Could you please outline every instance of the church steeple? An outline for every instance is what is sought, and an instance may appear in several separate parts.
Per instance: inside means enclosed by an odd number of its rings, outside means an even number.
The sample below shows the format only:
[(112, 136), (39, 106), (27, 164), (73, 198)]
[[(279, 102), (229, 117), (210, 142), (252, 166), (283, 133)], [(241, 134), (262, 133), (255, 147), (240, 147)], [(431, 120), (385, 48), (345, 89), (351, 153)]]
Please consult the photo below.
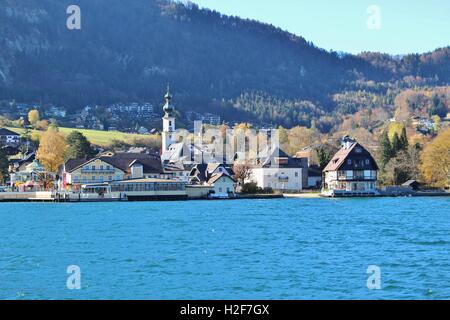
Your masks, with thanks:
[(164, 116), (162, 119), (163, 121), (162, 144), (162, 151), (164, 152), (168, 150), (170, 145), (174, 143), (175, 121), (174, 113), (174, 109), (171, 104), (172, 96), (170, 92), (170, 87), (168, 84), (167, 88), (167, 92), (164, 97), (165, 101), (165, 105), (163, 106)]
[(165, 101), (165, 105), (163, 106), (163, 110), (165, 113), (165, 117), (171, 117), (174, 110), (171, 104), (172, 96), (170, 93), (170, 85), (168, 85), (167, 88), (167, 92), (165, 96), (164, 97)]

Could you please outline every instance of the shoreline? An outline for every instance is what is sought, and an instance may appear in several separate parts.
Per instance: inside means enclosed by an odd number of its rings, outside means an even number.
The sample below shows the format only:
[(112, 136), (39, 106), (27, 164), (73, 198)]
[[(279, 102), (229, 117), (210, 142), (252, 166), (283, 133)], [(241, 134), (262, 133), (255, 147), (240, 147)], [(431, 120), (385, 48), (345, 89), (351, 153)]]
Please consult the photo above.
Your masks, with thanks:
[[(250, 194), (227, 198), (197, 198), (173, 199), (164, 199), (157, 197), (153, 198), (147, 198), (144, 200), (99, 198), (83, 199), (79, 200), (75, 199), (58, 199), (49, 192), (46, 196), (41, 196), (43, 195), (32, 197), (29, 193), (19, 194), (18, 193), (10, 194), (6, 193), (0, 194), (0, 203), (17, 203), (32, 202), (75, 203), (117, 202), (135, 202), (139, 201), (144, 202), (156, 202), (179, 201), (207, 201), (230, 200), (260, 200), (283, 199), (329, 199), (334, 198), (324, 196), (317, 192), (311, 192), (287, 194), (258, 194), (252, 195)], [(333, 197), (336, 198), (345, 198), (349, 199), (368, 198), (406, 198), (429, 197), (450, 197), (450, 192), (418, 192), (407, 194), (382, 194), (375, 196), (357, 197), (343, 196)]]

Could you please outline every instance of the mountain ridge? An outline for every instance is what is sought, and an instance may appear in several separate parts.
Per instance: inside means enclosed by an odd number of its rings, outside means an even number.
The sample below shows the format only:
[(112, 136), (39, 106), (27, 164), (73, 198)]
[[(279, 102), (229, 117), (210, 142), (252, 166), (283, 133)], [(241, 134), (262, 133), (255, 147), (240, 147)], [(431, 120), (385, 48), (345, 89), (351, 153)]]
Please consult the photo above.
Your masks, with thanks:
[[(409, 81), (413, 78), (426, 85), (448, 85), (450, 81), (450, 46), (423, 54), (410, 54), (399, 59), (389, 55), (371, 52), (358, 55), (339, 53), (318, 48), (301, 37), (265, 23), (223, 15), (215, 11), (203, 9), (192, 3), (186, 4), (163, 0), (132, 0), (125, 4), (120, 0), (74, 1), (62, 0), (22, 1), (20, 5), (11, 0), (2, 0), (6, 4), (0, 11), (0, 44), (4, 49), (0, 54), (0, 99), (15, 99), (19, 101), (37, 101), (66, 105), (75, 111), (87, 104), (103, 104), (141, 100), (158, 103), (167, 83), (172, 83), (180, 110), (214, 111), (232, 119), (235, 111), (229, 109), (242, 94), (259, 92), (264, 95), (290, 100), (309, 101), (326, 111), (333, 111), (336, 107), (331, 96), (344, 90), (360, 90), (363, 82), (363, 90), (373, 90), (365, 84), (370, 81), (380, 84)], [(66, 25), (66, 8), (73, 3), (81, 7), (82, 30), (67, 30)], [(387, 85), (380, 85), (379, 90), (386, 90)]]

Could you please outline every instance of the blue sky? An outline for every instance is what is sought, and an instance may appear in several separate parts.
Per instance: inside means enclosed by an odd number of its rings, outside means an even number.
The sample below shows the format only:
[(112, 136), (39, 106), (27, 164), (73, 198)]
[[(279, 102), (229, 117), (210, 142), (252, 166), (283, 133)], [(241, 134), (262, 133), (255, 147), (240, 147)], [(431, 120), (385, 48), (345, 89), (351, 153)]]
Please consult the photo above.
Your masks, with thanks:
[[(450, 45), (450, 0), (319, 0), (192, 0), (200, 6), (213, 9), (225, 14), (238, 16), (257, 20), (275, 25), (303, 37), (307, 40), (324, 49), (357, 53), (364, 51), (376, 51), (394, 54), (419, 53), (431, 51), (439, 47)], [(367, 14), (368, 7), (375, 5), (380, 9), (380, 29), (368, 29), (367, 20), (376, 16)]]

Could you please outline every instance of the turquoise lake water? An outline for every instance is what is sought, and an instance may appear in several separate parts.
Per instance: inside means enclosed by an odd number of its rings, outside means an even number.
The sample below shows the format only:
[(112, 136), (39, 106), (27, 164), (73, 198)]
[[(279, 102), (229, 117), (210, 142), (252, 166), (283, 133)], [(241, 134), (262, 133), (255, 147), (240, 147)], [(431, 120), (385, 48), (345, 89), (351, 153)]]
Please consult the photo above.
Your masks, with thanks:
[[(0, 203), (0, 298), (5, 299), (450, 299), (450, 198), (380, 198), (376, 199), (297, 199), (218, 201), (48, 204), (42, 203)], [(81, 271), (81, 290), (69, 290), (66, 286), (68, 265), (78, 265)], [(381, 290), (368, 290), (367, 285), (367, 269), (371, 264), (381, 268)]]

